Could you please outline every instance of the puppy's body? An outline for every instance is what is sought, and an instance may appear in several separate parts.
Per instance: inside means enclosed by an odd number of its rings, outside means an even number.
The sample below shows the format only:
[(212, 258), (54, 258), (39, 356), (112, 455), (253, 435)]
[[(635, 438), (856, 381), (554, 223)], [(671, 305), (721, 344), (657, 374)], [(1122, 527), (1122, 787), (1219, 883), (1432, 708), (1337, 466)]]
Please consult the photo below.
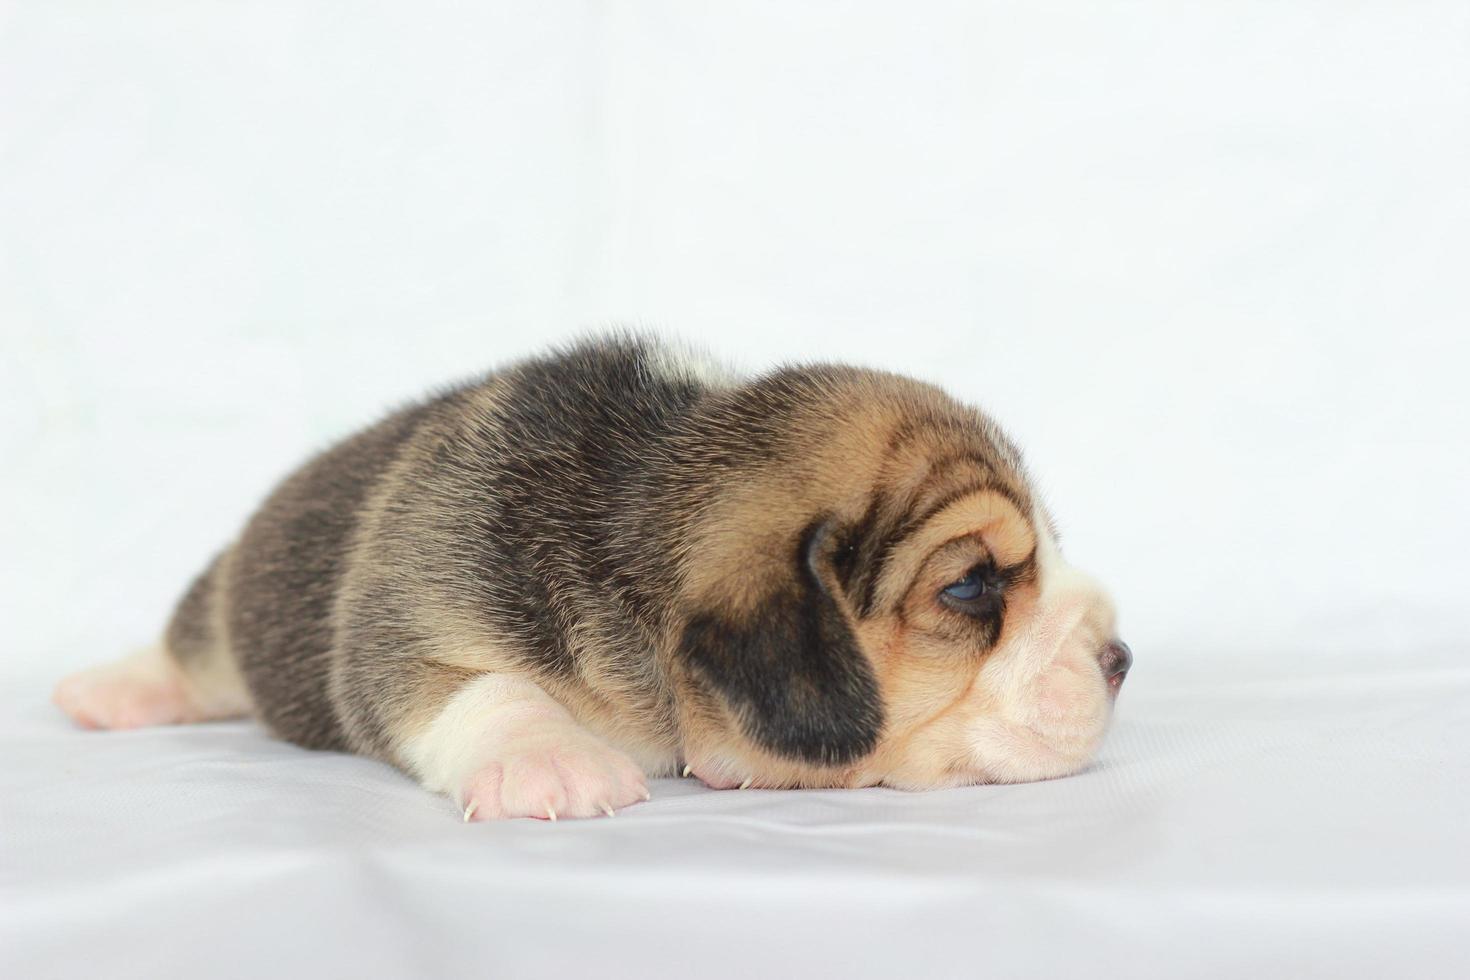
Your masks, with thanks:
[(312, 748), (346, 749), (397, 764), (482, 817), (604, 813), (645, 796), (644, 774), (670, 775), (686, 764), (713, 786), (938, 785), (1059, 775), (1085, 763), (1103, 734), (1117, 672), (1111, 610), (1099, 591), (1063, 564), (1013, 448), (987, 419), (928, 386), (886, 374), (839, 367), (788, 369), (745, 383), (697, 368), (651, 341), (598, 341), (518, 365), (399, 412), (317, 457), (283, 483), (181, 600), (160, 651), (122, 670), (70, 679), (57, 697), (78, 719), (103, 726), (227, 716), (250, 708), (279, 736)]

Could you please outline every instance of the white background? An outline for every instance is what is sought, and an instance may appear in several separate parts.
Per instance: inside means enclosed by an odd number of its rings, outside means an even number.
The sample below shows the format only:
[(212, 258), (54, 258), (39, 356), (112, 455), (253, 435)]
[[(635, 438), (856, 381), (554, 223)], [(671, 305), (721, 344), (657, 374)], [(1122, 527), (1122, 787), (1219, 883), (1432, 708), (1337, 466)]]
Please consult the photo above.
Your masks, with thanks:
[[(605, 324), (633, 324), (688, 338), (752, 371), (797, 358), (851, 361), (927, 377), (992, 411), (1019, 440), (1063, 527), (1065, 548), (1113, 588), (1139, 664), (1129, 683), (1138, 725), (1176, 680), (1212, 687), (1265, 671), (1310, 678), (1361, 664), (1458, 672), (1467, 647), (1470, 313), (1470, 7), (1455, 0), (888, 3), (126, 3), (0, 2), (0, 679), (39, 705), (51, 677), (153, 640), (179, 591), (275, 481), (308, 453), (418, 393)], [(1290, 743), (1289, 717), (1262, 744)]]
[(950, 4), (709, 4), (337, 5), (289, 3), (9, 4), (0, 28), (0, 327), (3, 331), (4, 601), (14, 666), (91, 660), (153, 639), (181, 585), (234, 530), (270, 484), (308, 453), (404, 399), (593, 327), (632, 323), (689, 338), (753, 371), (793, 358), (855, 361), (930, 378), (993, 411), (1025, 447), (1074, 557), (1114, 587), (1144, 676), (1175, 660), (1261, 651), (1310, 656), (1351, 648), (1397, 656), (1415, 643), (1460, 640), (1470, 527), (1464, 516), (1470, 339), (1470, 8), (1458, 3)]

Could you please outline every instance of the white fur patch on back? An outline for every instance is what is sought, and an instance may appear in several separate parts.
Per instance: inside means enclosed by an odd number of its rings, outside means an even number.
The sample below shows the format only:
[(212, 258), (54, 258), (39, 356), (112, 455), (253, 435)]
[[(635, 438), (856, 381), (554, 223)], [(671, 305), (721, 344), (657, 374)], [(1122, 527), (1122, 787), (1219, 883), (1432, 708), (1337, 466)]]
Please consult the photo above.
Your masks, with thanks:
[(740, 374), (707, 353), (685, 344), (675, 341), (662, 341), (648, 351), (649, 364), (654, 371), (666, 378), (678, 381), (691, 381), (707, 387), (722, 388), (731, 387), (741, 382)]

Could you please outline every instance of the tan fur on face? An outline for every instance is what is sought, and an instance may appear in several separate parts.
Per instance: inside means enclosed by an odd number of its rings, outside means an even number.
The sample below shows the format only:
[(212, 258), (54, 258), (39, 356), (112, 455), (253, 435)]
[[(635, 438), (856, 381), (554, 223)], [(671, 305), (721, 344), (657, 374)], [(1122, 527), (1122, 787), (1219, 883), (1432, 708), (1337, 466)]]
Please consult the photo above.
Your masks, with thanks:
[[(899, 605), (913, 589), (915, 578), (946, 544), (969, 538), (978, 546), (971, 550), (971, 558), (978, 560), (987, 554), (1002, 568), (1023, 562), (1035, 548), (1035, 535), (1030, 524), (1007, 498), (996, 492), (980, 490), (943, 508), (890, 560), (878, 585), (877, 594), (880, 605)], [(941, 580), (932, 582), (936, 590), (961, 577), (974, 564), (951, 560), (942, 569), (928, 569), (931, 580), (938, 573)]]
[[(691, 602), (715, 596), (735, 610), (753, 609), (774, 579), (791, 574), (790, 540), (818, 515), (853, 522), (880, 499), (892, 521), (915, 521), (887, 556), (867, 615), (860, 615), (852, 595), (839, 597), (845, 615), (878, 679), (887, 719), (877, 750), (855, 765), (833, 770), (803, 765), (758, 750), (736, 734), (737, 722), (714, 698), (688, 697), (686, 703), (704, 705), (683, 718), (687, 755), (696, 771), (717, 785), (735, 784), (747, 773), (766, 786), (894, 785), (911, 788), (1051, 777), (1080, 769), (1097, 749), (1112, 704), (1096, 656), (1114, 628), (1107, 597), (1063, 561), (1045, 524), (1016, 503), (1030, 500), (1029, 488), (1011, 453), (987, 441), (990, 433), (941, 396), (917, 405), (913, 387), (894, 392), (869, 388), (837, 394), (830, 416), (801, 435), (812, 442), (796, 465), (721, 494), (689, 552)], [(998, 568), (1018, 570), (1005, 595), (1006, 612), (999, 636), (981, 644), (974, 623), (937, 601), (941, 590), (987, 559)], [(916, 413), (940, 420), (926, 429), (911, 424)]]
[(1038, 541), (1036, 580), (1013, 592), (1001, 637), (956, 694), (954, 677), (942, 686), (908, 686), (917, 701), (950, 695), (943, 708), (907, 731), (896, 728), (868, 765), (874, 776), (891, 785), (914, 788), (982, 782), (1017, 782), (1067, 775), (1083, 767), (1096, 752), (1111, 712), (1111, 700), (1097, 663), (1097, 651), (1113, 636), (1114, 614), (1109, 600), (1093, 582), (1064, 562), (1047, 532)]

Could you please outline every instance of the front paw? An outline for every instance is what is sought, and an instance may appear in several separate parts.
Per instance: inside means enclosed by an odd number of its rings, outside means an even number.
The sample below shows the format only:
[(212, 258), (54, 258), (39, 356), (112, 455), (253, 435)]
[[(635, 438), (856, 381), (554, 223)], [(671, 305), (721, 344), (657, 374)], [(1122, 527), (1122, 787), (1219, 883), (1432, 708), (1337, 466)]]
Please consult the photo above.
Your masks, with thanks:
[(649, 798), (645, 774), (623, 753), (589, 736), (559, 742), (508, 746), (468, 778), (458, 794), (465, 820), (489, 820), (528, 817), (554, 821), (561, 817), (613, 816), (616, 810)]

